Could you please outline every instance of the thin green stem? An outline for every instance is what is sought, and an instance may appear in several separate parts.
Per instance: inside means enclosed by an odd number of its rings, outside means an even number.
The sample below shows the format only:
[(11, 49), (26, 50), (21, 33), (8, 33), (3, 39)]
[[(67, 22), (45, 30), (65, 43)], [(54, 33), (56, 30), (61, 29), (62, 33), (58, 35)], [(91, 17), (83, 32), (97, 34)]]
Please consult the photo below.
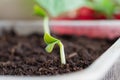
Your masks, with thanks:
[[(47, 50), (45, 51), (51, 52), (52, 50), (49, 49), (53, 49), (54, 45), (55, 44), (59, 43), (58, 44), (60, 48), (60, 54), (61, 62), (62, 64), (66, 64), (65, 54), (64, 49), (64, 47), (60, 40), (56, 39), (54, 40), (57, 41), (55, 40), (59, 41), (57, 43), (55, 42), (53, 42), (54, 44), (50, 45), (52, 44), (47, 44), (50, 46), (46, 48)], [(47, 32), (48, 35), (52, 37), (50, 34), (49, 25), (49, 18), (48, 17), (44, 17), (44, 29), (45, 35)], [(48, 41), (49, 40), (53, 39), (55, 38), (49, 38), (51, 39), (47, 38), (44, 34), (44, 40)], [(50, 50), (51, 51), (49, 51), (49, 50)]]
[(66, 60), (65, 56), (64, 47), (62, 43), (61, 44), (61, 40), (58, 44), (60, 47), (60, 54), (61, 62), (62, 64), (66, 64)]
[(50, 34), (49, 25), (49, 18), (48, 17), (44, 17), (44, 23), (43, 21), (44, 25), (43, 23), (44, 27), (44, 32)]

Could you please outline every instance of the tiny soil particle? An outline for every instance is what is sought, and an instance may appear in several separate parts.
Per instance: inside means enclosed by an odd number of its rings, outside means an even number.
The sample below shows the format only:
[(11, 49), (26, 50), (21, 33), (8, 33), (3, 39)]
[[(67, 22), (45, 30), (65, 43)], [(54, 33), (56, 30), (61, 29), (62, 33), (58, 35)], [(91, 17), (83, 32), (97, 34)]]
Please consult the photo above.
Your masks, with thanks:
[(66, 59), (67, 62), (66, 65), (61, 65), (60, 61), (59, 52), (59, 47), (56, 45), (52, 53), (51, 54), (47, 53), (44, 49), (45, 49), (46, 45), (43, 40), (43, 35), (36, 34), (32, 34), (28, 36), (20, 36), (16, 34), (12, 31), (8, 32), (4, 32), (2, 36), (0, 36), (0, 75), (28, 75), (26, 76), (33, 75), (39, 76), (42, 75), (55, 75), (60, 74), (73, 72), (81, 70), (87, 67), (95, 60), (106, 50), (115, 42), (115, 40), (101, 39), (92, 39), (84, 37), (70, 36), (61, 36), (53, 35), (56, 37), (60, 39), (63, 43), (65, 47), (65, 51)]

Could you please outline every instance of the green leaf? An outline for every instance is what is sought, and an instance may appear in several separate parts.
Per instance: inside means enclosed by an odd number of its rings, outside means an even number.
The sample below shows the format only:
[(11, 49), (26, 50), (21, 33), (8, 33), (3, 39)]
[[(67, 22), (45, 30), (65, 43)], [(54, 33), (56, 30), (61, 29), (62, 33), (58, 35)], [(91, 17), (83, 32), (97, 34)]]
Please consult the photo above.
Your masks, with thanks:
[(50, 35), (51, 34), (45, 33), (44, 38), (45, 43), (48, 44), (54, 43), (55, 42), (59, 40), (55, 38)]
[(49, 53), (51, 53), (52, 52), (55, 45), (55, 44), (59, 43), (57, 41), (50, 44), (48, 44), (45, 50)]
[(36, 15), (44, 17), (48, 15), (46, 13), (40, 6), (36, 5), (34, 7), (34, 12)]
[(36, 0), (36, 1), (39, 5), (45, 9), (47, 10), (45, 11), (47, 11), (53, 16), (57, 16), (64, 12), (76, 9), (80, 7), (81, 6), (85, 5), (86, 0)]

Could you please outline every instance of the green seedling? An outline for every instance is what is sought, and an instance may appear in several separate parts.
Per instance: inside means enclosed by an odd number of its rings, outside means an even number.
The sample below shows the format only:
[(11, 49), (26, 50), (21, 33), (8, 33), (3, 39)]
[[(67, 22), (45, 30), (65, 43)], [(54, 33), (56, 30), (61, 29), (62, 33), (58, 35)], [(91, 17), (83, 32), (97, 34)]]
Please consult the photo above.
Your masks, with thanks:
[[(114, 0), (91, 0), (93, 1), (89, 0), (34, 0), (36, 1), (38, 5), (36, 5), (34, 6), (35, 12), (35, 14), (39, 15), (37, 16), (42, 16), (44, 19), (44, 40), (47, 45), (46, 50), (47, 52), (51, 53), (56, 43), (60, 48), (60, 51), (61, 63), (64, 64), (66, 63), (64, 49), (64, 47), (61, 41), (60, 40), (55, 38), (51, 36), (48, 23), (49, 23), (49, 18), (46, 12), (46, 10), (49, 14), (50, 15), (53, 17), (59, 16), (61, 14), (65, 12), (80, 8), (80, 7), (88, 5), (86, 6), (90, 6), (94, 8), (95, 10), (103, 12), (109, 17), (107, 18), (111, 18), (112, 14), (113, 14), (115, 9), (115, 5), (113, 1)], [(38, 6), (39, 5), (41, 6)], [(42, 9), (43, 8), (45, 9)]]
[(52, 36), (51, 36), (49, 28), (49, 18), (45, 10), (40, 7), (41, 6), (35, 5), (34, 8), (35, 14), (39, 16), (43, 17), (44, 21), (43, 26), (44, 24), (44, 40), (47, 45), (48, 46), (44, 49), (49, 53), (51, 53), (52, 52), (55, 45), (57, 44), (60, 48), (60, 54), (61, 62), (62, 64), (66, 64), (65, 54), (64, 49), (64, 47), (62, 43), (59, 39), (55, 38)]
[(49, 14), (50, 15), (53, 17), (55, 17), (61, 14), (62, 13), (66, 12), (67, 11), (73, 10), (80, 7), (81, 6), (85, 4), (85, 0), (80, 1), (82, 0), (35, 0), (38, 5), (36, 5), (34, 6), (34, 10), (36, 15), (41, 16), (44, 18), (44, 40), (47, 45), (46, 50), (49, 54), (50, 53), (52, 52), (55, 45), (57, 44), (60, 48), (60, 54), (61, 62), (62, 64), (66, 64), (65, 54), (64, 49), (64, 47), (62, 43), (59, 39), (55, 38), (52, 36), (51, 36), (48, 23), (49, 23), (49, 18), (46, 12), (46, 10)]

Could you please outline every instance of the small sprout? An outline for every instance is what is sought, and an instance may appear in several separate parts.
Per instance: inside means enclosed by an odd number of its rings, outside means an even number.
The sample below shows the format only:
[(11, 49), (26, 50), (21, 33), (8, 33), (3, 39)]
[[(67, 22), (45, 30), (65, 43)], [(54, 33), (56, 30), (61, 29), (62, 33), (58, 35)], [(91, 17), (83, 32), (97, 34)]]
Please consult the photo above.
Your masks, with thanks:
[(57, 44), (60, 48), (60, 54), (61, 62), (62, 64), (66, 64), (65, 54), (64, 49), (64, 47), (61, 41), (60, 40), (55, 38), (51, 36), (49, 28), (49, 18), (46, 12), (41, 8), (37, 5), (34, 6), (34, 10), (35, 12), (34, 13), (39, 16), (42, 16), (44, 19), (44, 40), (47, 45), (46, 49), (45, 50), (49, 53), (51, 53), (52, 52), (55, 45)]

